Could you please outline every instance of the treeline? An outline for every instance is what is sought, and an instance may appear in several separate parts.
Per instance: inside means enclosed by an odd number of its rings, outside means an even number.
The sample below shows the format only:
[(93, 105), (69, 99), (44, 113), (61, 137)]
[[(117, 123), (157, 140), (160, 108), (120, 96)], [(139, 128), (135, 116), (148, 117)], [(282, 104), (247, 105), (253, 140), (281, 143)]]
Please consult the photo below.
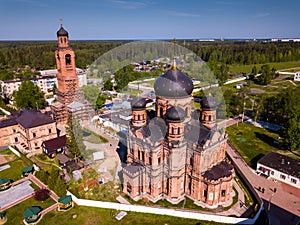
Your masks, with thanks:
[[(192, 41), (184, 44), (180, 42), (177, 43), (186, 47), (197, 54), (200, 58), (206, 62), (214, 62), (223, 63), (228, 65), (237, 64), (261, 64), (275, 62), (283, 62), (300, 60), (300, 43), (289, 42), (287, 43), (278, 43), (248, 42), (230, 43), (224, 44), (221, 42), (217, 42), (209, 44), (204, 44), (201, 42), (196, 42)], [(50, 69), (55, 67), (55, 61), (54, 52), (57, 47), (57, 41), (13, 41), (9, 42), (5, 42), (0, 42), (0, 69), (3, 70), (7, 69), (11, 70), (15, 70), (18, 68), (24, 68), (26, 65), (37, 70), (46, 69)], [(71, 41), (70, 45), (76, 53), (76, 63), (78, 68), (85, 68), (97, 59), (101, 55), (114, 48), (123, 44), (128, 43), (128, 41)]]
[[(53, 41), (22, 41), (18, 42), (16, 41), (14, 42), (0, 42), (0, 71), (0, 75), (9, 72), (16, 71), (20, 68), (27, 66), (36, 70), (52, 69), (56, 67), (55, 61), (55, 57), (54, 53), (57, 47), (57, 42)], [(122, 44), (127, 43), (124, 41), (71, 41), (70, 45), (75, 52), (76, 56), (76, 66), (80, 68), (85, 68), (98, 58), (99, 56), (112, 49)]]
[(280, 62), (295, 61), (300, 60), (300, 43), (294, 42), (281, 43), (279, 42), (266, 43), (260, 42), (240, 42), (237, 44), (222, 44), (219, 42), (209, 45), (204, 45), (200, 42), (191, 42), (185, 45), (188, 48), (198, 55), (200, 58), (206, 62), (215, 62), (224, 63), (229, 65), (236, 64), (243, 64), (247, 65), (252, 64), (262, 64), (274, 62)]

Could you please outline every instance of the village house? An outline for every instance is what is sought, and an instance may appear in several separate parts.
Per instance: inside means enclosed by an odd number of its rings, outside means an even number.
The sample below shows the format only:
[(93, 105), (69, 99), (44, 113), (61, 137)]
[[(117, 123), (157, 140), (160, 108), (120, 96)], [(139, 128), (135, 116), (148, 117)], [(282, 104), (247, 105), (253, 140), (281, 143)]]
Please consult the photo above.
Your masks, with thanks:
[(66, 135), (58, 137), (48, 140), (47, 140), (42, 143), (42, 147), (43, 151), (49, 158), (53, 158), (59, 153), (64, 153), (67, 148), (66, 145)]

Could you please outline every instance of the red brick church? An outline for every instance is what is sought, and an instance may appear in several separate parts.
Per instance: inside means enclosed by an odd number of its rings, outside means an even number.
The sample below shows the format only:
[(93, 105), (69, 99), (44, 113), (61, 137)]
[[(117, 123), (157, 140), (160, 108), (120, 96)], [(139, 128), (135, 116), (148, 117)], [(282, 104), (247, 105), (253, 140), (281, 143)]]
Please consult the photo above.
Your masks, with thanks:
[(172, 67), (157, 79), (154, 85), (156, 97), (156, 109), (154, 118), (150, 119), (151, 117), (146, 109), (146, 100), (142, 98), (135, 99), (132, 103), (132, 117), (127, 138), (127, 163), (123, 170), (123, 191), (134, 200), (146, 199), (153, 202), (163, 199), (175, 204), (187, 197), (199, 205), (213, 207), (230, 202), (233, 184), (234, 168), (225, 157), (227, 136), (223, 130), (218, 128), (216, 124), (216, 112), (218, 104), (215, 98), (208, 96), (202, 99), (200, 113), (192, 110), (192, 101), (193, 81), (178, 68), (174, 59)]

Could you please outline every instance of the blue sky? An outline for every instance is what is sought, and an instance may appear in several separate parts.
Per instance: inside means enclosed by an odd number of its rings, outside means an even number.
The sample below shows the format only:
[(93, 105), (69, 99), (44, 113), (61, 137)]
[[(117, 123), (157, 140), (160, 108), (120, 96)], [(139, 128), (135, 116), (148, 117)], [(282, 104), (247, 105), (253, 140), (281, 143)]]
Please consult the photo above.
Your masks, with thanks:
[(59, 28), (59, 18), (63, 18), (63, 26), (69, 33), (71, 40), (120, 39), (170, 39), (174, 37), (178, 39), (185, 38), (240, 38), (291, 38), (300, 37), (300, 0), (294, 0), (277, 1), (271, 0), (183, 0), (179, 1), (175, 0), (88, 0), (0, 0), (0, 40), (56, 40), (56, 32)]

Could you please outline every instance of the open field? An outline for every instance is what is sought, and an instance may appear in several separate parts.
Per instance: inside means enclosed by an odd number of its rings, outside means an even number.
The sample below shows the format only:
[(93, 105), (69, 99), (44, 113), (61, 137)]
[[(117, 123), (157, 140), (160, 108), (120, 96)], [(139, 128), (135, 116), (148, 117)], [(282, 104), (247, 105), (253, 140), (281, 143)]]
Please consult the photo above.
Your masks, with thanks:
[(226, 131), (229, 136), (229, 139), (231, 143), (239, 152), (245, 160), (251, 167), (255, 168), (256, 164), (256, 159), (260, 157), (263, 154), (265, 154), (270, 151), (279, 151), (272, 143), (278, 140), (279, 135), (275, 133), (272, 133), (264, 129), (256, 127), (255, 126), (243, 123), (239, 123), (238, 126), (233, 126), (226, 128)]
[(165, 225), (163, 224), (176, 225), (183, 225), (181, 224), (190, 225), (215, 225), (219, 223), (207, 221), (201, 221), (182, 218), (173, 217), (161, 215), (156, 215), (144, 213), (129, 212), (121, 221), (117, 221), (114, 217), (118, 212), (115, 210), (90, 207), (77, 206), (77, 204), (74, 208), (69, 211), (62, 213), (63, 212), (52, 211), (44, 216), (43, 220), (38, 224), (43, 225), (66, 225), (64, 224), (72, 225), (76, 225), (80, 224), (84, 225), (99, 224), (114, 225), (112, 224), (129, 225), (133, 224), (140, 225), (147, 225), (158, 224)]
[[(289, 69), (293, 68), (297, 69), (298, 67), (300, 70), (300, 60), (298, 61), (285, 62), (269, 63), (265, 63), (268, 64), (271, 68), (273, 67), (277, 69), (275, 70), (281, 70), (288, 71), (285, 69)], [(234, 72), (246, 72), (244, 73), (250, 74), (253, 67), (256, 66), (256, 67), (258, 71), (263, 64), (251, 64), (249, 65), (233, 65), (229, 66), (229, 71)]]
[[(233, 126), (226, 128), (226, 131), (229, 136), (230, 143), (235, 147), (245, 160), (252, 168), (256, 168), (256, 163), (262, 156), (268, 152), (273, 151), (292, 157), (296, 158), (298, 156), (289, 151), (280, 149), (282, 145), (278, 140), (279, 136), (277, 133), (261, 128), (256, 127), (252, 125), (244, 123), (239, 123), (238, 126)], [(297, 155), (300, 152), (296, 152)]]

